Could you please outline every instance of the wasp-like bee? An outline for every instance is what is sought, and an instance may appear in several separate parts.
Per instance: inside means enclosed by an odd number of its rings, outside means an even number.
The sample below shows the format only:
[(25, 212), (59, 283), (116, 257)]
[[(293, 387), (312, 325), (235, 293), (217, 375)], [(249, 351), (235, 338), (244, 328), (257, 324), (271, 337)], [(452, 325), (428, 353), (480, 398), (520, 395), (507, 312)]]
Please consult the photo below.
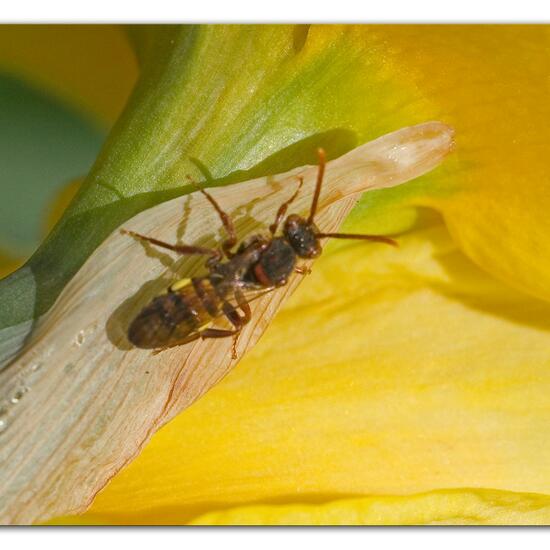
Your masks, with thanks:
[[(233, 358), (236, 358), (236, 344), (237, 338), (244, 325), (251, 320), (250, 297), (285, 285), (293, 272), (306, 273), (308, 269), (297, 265), (297, 258), (310, 259), (318, 257), (322, 251), (320, 240), (327, 237), (346, 239), (360, 239), (396, 245), (395, 241), (385, 236), (327, 233), (320, 232), (314, 221), (325, 169), (325, 152), (319, 148), (319, 166), (317, 180), (309, 215), (307, 219), (293, 213), (284, 218), (289, 206), (297, 196), (304, 181), (299, 177), (299, 186), (295, 193), (278, 208), (274, 223), (269, 226), (269, 236), (257, 234), (243, 241), (236, 250), (237, 238), (232, 220), (222, 209), (211, 195), (204, 190), (199, 189), (216, 210), (228, 235), (220, 249), (186, 245), (173, 245), (130, 231), (124, 232), (140, 239), (181, 254), (199, 254), (209, 256), (206, 262), (207, 275), (178, 281), (169, 287), (166, 293), (154, 298), (131, 322), (128, 332), (128, 340), (138, 348), (158, 350), (183, 344), (197, 339), (233, 337)], [(224, 315), (232, 325), (232, 329), (212, 328), (212, 321)], [(282, 234), (277, 233), (282, 221)]]

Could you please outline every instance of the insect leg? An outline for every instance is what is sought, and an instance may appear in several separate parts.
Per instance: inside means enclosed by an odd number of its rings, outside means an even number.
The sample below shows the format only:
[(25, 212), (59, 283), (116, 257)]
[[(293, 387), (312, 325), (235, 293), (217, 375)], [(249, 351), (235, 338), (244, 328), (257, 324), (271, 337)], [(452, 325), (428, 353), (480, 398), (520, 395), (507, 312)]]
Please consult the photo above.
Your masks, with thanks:
[(224, 329), (208, 328), (200, 331), (199, 335), (202, 339), (213, 338), (222, 338), (231, 336), (235, 336), (241, 330), (233, 329), (235, 330), (228, 329)]
[(270, 225), (269, 229), (272, 235), (275, 233), (287, 210), (289, 205), (294, 201), (298, 194), (303, 184), (303, 177), (299, 176), (299, 185), (297, 189), (293, 195), (285, 202), (278, 209), (274, 223)]
[(231, 252), (231, 248), (233, 248), (237, 242), (237, 236), (233, 222), (231, 218), (220, 206), (217, 202), (207, 191), (202, 188), (189, 176), (187, 177), (193, 184), (207, 199), (212, 205), (218, 214), (227, 233), (228, 237), (222, 244), (222, 248), (227, 258), (231, 258), (234, 254)]
[(233, 337), (232, 352), (232, 359), (237, 359), (237, 354), (236, 347), (238, 336), (240, 333), (242, 327), (234, 330), (221, 329), (217, 329), (213, 328), (206, 329), (200, 332), (200, 336), (202, 339), (211, 338), (216, 338)]
[(141, 240), (149, 242), (157, 246), (174, 251), (180, 254), (195, 254), (208, 255), (221, 259), (219, 250), (204, 247), (185, 245), (174, 245), (149, 237), (143, 235), (136, 232), (122, 229), (121, 233), (130, 235)]
[(316, 185), (314, 193), (310, 210), (310, 214), (307, 220), (309, 224), (312, 223), (314, 219), (316, 212), (325, 170), (326, 161), (326, 157), (324, 149), (318, 148), (319, 164)]
[(243, 325), (249, 322), (251, 318), (251, 311), (250, 306), (240, 288), (236, 288), (234, 292), (235, 297), (238, 305), (244, 315), (242, 319)]
[(296, 273), (304, 275), (308, 275), (311, 274), (311, 268), (307, 266), (303, 265), (304, 266), (296, 266), (294, 270)]
[(222, 309), (225, 315), (235, 328), (233, 330), (210, 328), (204, 330), (200, 332), (200, 337), (204, 339), (207, 338), (220, 338), (233, 336), (232, 355), (233, 360), (237, 358), (236, 348), (238, 337), (244, 325), (250, 321), (251, 317), (251, 312), (250, 307), (244, 296), (240, 290), (236, 288), (235, 295), (238, 305), (244, 316), (239, 315), (239, 314), (233, 305), (228, 302), (223, 302)]
[(376, 242), (385, 243), (397, 247), (399, 246), (397, 242), (392, 238), (380, 235), (356, 234), (329, 233), (318, 233), (316, 237), (323, 238), (354, 239), (357, 240), (368, 240), (372, 242)]

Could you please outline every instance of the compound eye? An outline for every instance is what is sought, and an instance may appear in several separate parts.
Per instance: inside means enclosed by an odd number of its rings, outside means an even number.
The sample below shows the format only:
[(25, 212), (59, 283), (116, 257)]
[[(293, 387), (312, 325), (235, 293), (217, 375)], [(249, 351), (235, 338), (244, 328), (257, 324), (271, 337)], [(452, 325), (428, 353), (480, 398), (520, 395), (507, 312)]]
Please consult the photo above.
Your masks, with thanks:
[(301, 218), (294, 216), (288, 219), (285, 225), (285, 235), (297, 255), (302, 258), (314, 258), (320, 255), (322, 249), (316, 235), (316, 227), (312, 224)]
[(321, 253), (322, 252), (322, 248), (317, 239), (316, 237), (315, 239), (315, 243), (313, 244), (308, 248), (309, 254), (309, 255), (305, 257), (309, 258), (314, 258), (318, 257)]

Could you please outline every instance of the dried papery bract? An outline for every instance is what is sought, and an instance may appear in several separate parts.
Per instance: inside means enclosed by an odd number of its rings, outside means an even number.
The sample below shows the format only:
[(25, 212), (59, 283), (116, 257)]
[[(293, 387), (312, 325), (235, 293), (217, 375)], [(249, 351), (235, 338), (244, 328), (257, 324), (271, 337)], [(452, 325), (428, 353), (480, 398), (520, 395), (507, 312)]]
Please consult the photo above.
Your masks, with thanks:
[[(199, 398), (233, 367), (230, 339), (198, 341), (157, 354), (133, 348), (126, 339), (128, 323), (152, 296), (159, 293), (179, 276), (200, 273), (204, 257), (187, 257), (172, 264), (169, 254), (145, 246), (117, 230), (99, 246), (60, 295), (54, 306), (41, 320), (16, 360), (0, 374), (0, 522), (5, 523), (30, 523), (85, 510), (101, 487), (122, 467), (131, 461), (159, 427)], [(436, 121), (396, 131), (362, 146), (327, 164), (323, 190), (319, 200), (316, 221), (323, 232), (336, 232), (362, 191), (399, 185), (434, 168), (453, 148), (453, 132), (449, 127)], [(277, 176), (271, 176), (211, 190), (216, 199), (236, 219), (236, 229), (241, 238), (262, 227), (267, 229), (282, 201), (293, 193), (301, 176), (305, 183), (291, 210), (307, 216), (317, 175), (316, 166), (308, 166)], [(171, 242), (180, 241), (210, 247), (219, 241), (219, 219), (199, 192), (161, 204), (125, 222), (124, 228)], [(284, 301), (304, 277), (297, 275), (286, 286), (254, 301), (252, 321), (243, 329), (238, 346), (239, 357), (256, 342)], [(191, 214), (182, 233), (182, 213), (190, 204)]]

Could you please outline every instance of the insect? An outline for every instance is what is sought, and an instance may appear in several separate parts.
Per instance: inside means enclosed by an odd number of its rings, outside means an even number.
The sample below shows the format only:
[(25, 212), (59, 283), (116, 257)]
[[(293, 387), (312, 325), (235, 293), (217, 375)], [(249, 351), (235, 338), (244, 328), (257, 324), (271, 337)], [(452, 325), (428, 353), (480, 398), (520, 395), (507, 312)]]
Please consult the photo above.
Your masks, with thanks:
[[(314, 222), (322, 185), (326, 162), (324, 150), (318, 149), (319, 163), (316, 184), (308, 218), (304, 218), (296, 214), (285, 216), (289, 207), (298, 195), (303, 183), (303, 178), (299, 177), (299, 185), (293, 195), (279, 207), (274, 222), (269, 227), (269, 233), (252, 235), (239, 244), (233, 222), (230, 217), (207, 191), (199, 189), (217, 212), (227, 234), (219, 249), (180, 244), (174, 245), (130, 231), (123, 232), (162, 248), (168, 249), (181, 254), (198, 254), (208, 256), (205, 265), (208, 271), (206, 275), (178, 281), (171, 285), (165, 293), (154, 298), (131, 322), (128, 332), (128, 340), (137, 348), (161, 350), (200, 339), (233, 337), (232, 355), (235, 360), (238, 335), (251, 318), (250, 300), (286, 284), (293, 271), (304, 275), (310, 271), (307, 267), (297, 265), (298, 258), (311, 259), (318, 257), (322, 251), (320, 240), (329, 237), (341, 239), (359, 239), (397, 245), (393, 239), (385, 236), (320, 232)], [(211, 326), (215, 320), (224, 317), (233, 325), (231, 329), (216, 328)], [(282, 223), (282, 232), (278, 232)]]

